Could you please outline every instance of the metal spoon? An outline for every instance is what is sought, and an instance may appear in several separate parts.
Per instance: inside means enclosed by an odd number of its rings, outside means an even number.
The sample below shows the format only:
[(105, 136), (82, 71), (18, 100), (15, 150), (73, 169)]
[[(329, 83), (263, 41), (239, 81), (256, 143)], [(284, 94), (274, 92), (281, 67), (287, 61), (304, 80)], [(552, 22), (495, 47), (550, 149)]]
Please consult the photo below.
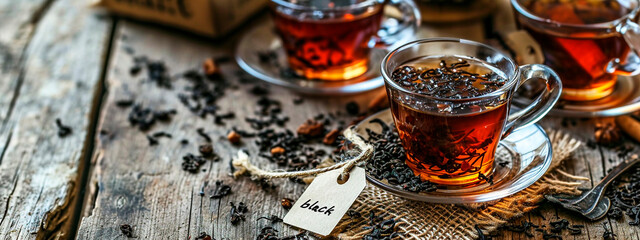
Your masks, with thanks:
[[(610, 199), (603, 196), (607, 186), (617, 177), (636, 163), (640, 162), (640, 158), (635, 157), (630, 160), (624, 161), (617, 166), (592, 189), (574, 198), (569, 198), (557, 195), (551, 195), (545, 196), (549, 201), (561, 204), (565, 208), (578, 212), (593, 220), (593, 217), (603, 217), (610, 205)], [(601, 202), (606, 202), (609, 204), (601, 204)]]
[[(560, 204), (565, 208), (579, 213), (591, 220), (597, 220), (605, 216), (608, 211), (610, 207), (611, 203), (610, 199), (607, 197), (603, 197), (597, 204), (591, 212), (585, 212), (581, 210), (570, 204), (565, 203), (552, 195), (548, 195), (544, 197), (551, 202)], [(567, 198), (563, 198), (564, 201)]]

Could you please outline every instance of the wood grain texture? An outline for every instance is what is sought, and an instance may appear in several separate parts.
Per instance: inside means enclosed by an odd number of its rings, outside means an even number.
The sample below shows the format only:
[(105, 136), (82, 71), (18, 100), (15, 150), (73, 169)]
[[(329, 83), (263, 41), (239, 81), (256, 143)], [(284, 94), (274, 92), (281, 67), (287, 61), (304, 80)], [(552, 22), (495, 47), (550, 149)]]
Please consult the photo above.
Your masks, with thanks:
[(9, 1), (0, 1), (0, 106), (0, 136), (0, 165), (2, 162), (3, 154), (11, 138), (10, 134), (7, 134), (9, 127), (7, 123), (15, 102), (22, 79), (21, 73), (24, 65), (24, 54), (27, 44), (33, 33), (34, 26), (41, 15), (49, 5), (48, 1), (41, 0), (37, 1), (21, 1), (17, 2)]
[(15, 97), (21, 80), (20, 75), (23, 63), (24, 51), (32, 35), (34, 28), (43, 12), (48, 8), (50, 1), (41, 0), (29, 1), (12, 1), (4, 0), (0, 2), (0, 34), (0, 64), (0, 93), (0, 129), (2, 129), (3, 123), (6, 122)]
[[(8, 15), (1, 14), (8, 22), (0, 22), (0, 44), (10, 40), (9, 50), (2, 53), (8, 70), (0, 70), (0, 90), (16, 89), (15, 94), (6, 94), (14, 99), (7, 104), (4, 94), (0, 95), (0, 122), (5, 124), (0, 133), (0, 139), (4, 139), (0, 145), (4, 149), (0, 164), (0, 232), (1, 239), (25, 239), (69, 236), (74, 208), (73, 203), (78, 192), (77, 179), (80, 164), (85, 152), (96, 91), (99, 87), (102, 57), (105, 52), (110, 32), (110, 21), (96, 17), (83, 0), (62, 0), (54, 2), (20, 1), (4, 1), (0, 4)], [(64, 124), (71, 126), (73, 133), (62, 139), (57, 136), (56, 118), (60, 118)]]
[[(133, 58), (125, 49), (134, 49), (137, 55), (145, 55), (152, 59), (163, 60), (174, 75), (190, 68), (199, 69), (203, 60), (208, 57), (231, 56), (238, 34), (224, 42), (195, 39), (147, 26), (123, 21), (117, 28), (117, 37), (107, 78), (108, 97), (104, 106), (100, 128), (109, 134), (101, 135), (95, 168), (91, 177), (95, 201), (88, 204), (78, 235), (79, 239), (111, 239), (121, 236), (119, 224), (133, 225), (135, 235), (144, 239), (192, 239), (201, 232), (207, 232), (217, 239), (251, 239), (256, 237), (262, 226), (270, 225), (267, 220), (257, 221), (259, 217), (274, 215), (284, 217), (284, 211), (280, 204), (282, 197), (298, 198), (305, 186), (286, 180), (275, 180), (280, 186), (274, 191), (263, 191), (259, 185), (244, 177), (234, 180), (230, 176), (229, 162), (240, 148), (247, 148), (254, 156), (258, 152), (252, 138), (246, 138), (240, 147), (232, 145), (224, 138), (232, 125), (250, 131), (244, 117), (253, 116), (258, 97), (247, 92), (254, 84), (242, 84), (235, 78), (235, 72), (239, 70), (235, 63), (221, 64), (222, 73), (232, 87), (218, 103), (223, 113), (231, 110), (235, 112), (236, 118), (228, 121), (223, 126), (214, 124), (211, 117), (203, 119), (193, 114), (178, 101), (177, 95), (187, 83), (183, 80), (175, 80), (173, 90), (160, 89), (153, 83), (144, 80), (146, 73), (133, 77), (129, 73)], [(303, 104), (293, 105), (293, 99), (298, 95), (280, 87), (270, 86), (270, 97), (281, 101), (283, 110), (291, 118), (286, 127), (294, 129), (307, 119), (322, 113), (344, 111), (345, 103), (353, 99), (358, 100), (363, 109), (376, 92), (346, 98), (306, 97)], [(132, 98), (146, 107), (159, 110), (176, 109), (178, 113), (170, 123), (158, 123), (146, 133), (131, 126), (127, 120), (130, 109), (116, 107), (115, 101)], [(215, 151), (224, 159), (219, 162), (209, 162), (203, 167), (207, 171), (194, 174), (181, 170), (182, 156), (188, 153), (197, 154), (197, 147), (205, 141), (196, 134), (196, 129), (203, 127), (213, 140)], [(233, 227), (229, 222), (230, 202), (245, 202), (250, 207), (246, 220)], [(209, 199), (216, 179), (232, 185), (232, 195), (220, 199)], [(164, 131), (173, 135), (172, 139), (161, 138), (158, 146), (149, 146), (145, 134)], [(275, 169), (278, 165), (253, 157), (252, 162), (269, 169)], [(273, 226), (283, 235), (293, 233), (289, 228), (280, 223)], [(206, 194), (203, 198), (198, 193), (205, 182), (209, 184), (205, 189)], [(190, 143), (184, 147), (178, 142), (182, 139), (188, 139)]]

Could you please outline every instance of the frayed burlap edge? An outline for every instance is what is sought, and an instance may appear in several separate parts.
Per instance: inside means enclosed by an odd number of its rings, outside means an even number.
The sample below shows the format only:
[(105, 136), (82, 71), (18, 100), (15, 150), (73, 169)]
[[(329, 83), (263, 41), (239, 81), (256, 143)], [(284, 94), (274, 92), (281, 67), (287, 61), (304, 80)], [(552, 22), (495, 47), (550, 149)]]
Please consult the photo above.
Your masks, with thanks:
[(553, 153), (553, 159), (550, 167), (543, 177), (531, 186), (516, 194), (492, 203), (492, 205), (466, 206), (427, 203), (408, 200), (398, 197), (372, 186), (368, 185), (350, 209), (362, 214), (362, 217), (355, 217), (345, 216), (334, 230), (331, 236), (340, 239), (361, 239), (372, 230), (364, 227), (369, 225), (369, 221), (366, 215), (373, 211), (377, 215), (387, 215), (387, 219), (394, 218), (397, 222), (396, 227), (401, 239), (463, 239), (470, 240), (479, 237), (475, 225), (486, 231), (493, 231), (510, 220), (518, 217), (537, 208), (539, 203), (544, 199), (544, 195), (550, 193), (577, 194), (581, 193), (577, 188), (586, 178), (572, 175), (562, 171), (560, 167), (563, 161), (569, 157), (573, 151), (579, 147), (580, 142), (563, 133), (556, 131), (549, 135), (552, 143)]

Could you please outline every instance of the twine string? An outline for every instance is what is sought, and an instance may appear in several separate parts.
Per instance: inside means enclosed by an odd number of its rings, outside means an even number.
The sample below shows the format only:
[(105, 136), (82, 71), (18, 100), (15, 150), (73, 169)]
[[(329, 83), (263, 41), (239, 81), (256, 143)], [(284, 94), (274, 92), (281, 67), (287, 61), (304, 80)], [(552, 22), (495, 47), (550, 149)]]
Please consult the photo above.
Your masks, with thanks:
[(264, 170), (250, 163), (248, 154), (241, 150), (238, 153), (237, 157), (233, 159), (232, 164), (236, 170), (235, 170), (232, 177), (237, 177), (246, 173), (250, 175), (252, 179), (262, 179), (285, 178), (304, 177), (311, 176), (337, 169), (342, 168), (344, 169), (337, 179), (342, 182), (346, 181), (349, 177), (350, 171), (358, 164), (371, 158), (374, 152), (374, 147), (368, 144), (359, 136), (355, 132), (352, 127), (345, 130), (343, 134), (345, 138), (356, 146), (361, 151), (358, 155), (351, 159), (326, 167), (314, 169), (295, 171)]

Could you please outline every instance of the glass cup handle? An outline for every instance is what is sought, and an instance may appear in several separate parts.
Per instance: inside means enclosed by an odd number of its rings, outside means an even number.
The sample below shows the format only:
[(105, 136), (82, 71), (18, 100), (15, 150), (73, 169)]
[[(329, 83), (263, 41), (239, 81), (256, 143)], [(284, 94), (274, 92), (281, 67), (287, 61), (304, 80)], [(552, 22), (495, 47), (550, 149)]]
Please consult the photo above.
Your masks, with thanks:
[(519, 76), (520, 80), (517, 87), (514, 91), (529, 80), (540, 79), (544, 80), (546, 84), (544, 91), (538, 96), (535, 99), (530, 105), (523, 109), (508, 116), (507, 123), (505, 127), (505, 132), (502, 137), (506, 137), (510, 133), (515, 130), (522, 128), (535, 123), (545, 116), (552, 108), (559, 99), (562, 89), (562, 84), (558, 75), (551, 69), (545, 65), (537, 64), (527, 64), (519, 67)]
[(389, 13), (390, 17), (382, 22), (381, 27), (376, 36), (372, 40), (372, 47), (387, 49), (395, 47), (405, 43), (413, 38), (418, 30), (421, 22), (421, 17), (419, 9), (412, 0), (390, 0), (389, 5), (394, 7), (395, 12)]
[(630, 17), (625, 21), (621, 22), (615, 29), (622, 35), (626, 42), (632, 50), (624, 61), (618, 58), (616, 58), (610, 61), (607, 66), (607, 72), (612, 73), (619, 75), (631, 76), (640, 74), (640, 26)]

